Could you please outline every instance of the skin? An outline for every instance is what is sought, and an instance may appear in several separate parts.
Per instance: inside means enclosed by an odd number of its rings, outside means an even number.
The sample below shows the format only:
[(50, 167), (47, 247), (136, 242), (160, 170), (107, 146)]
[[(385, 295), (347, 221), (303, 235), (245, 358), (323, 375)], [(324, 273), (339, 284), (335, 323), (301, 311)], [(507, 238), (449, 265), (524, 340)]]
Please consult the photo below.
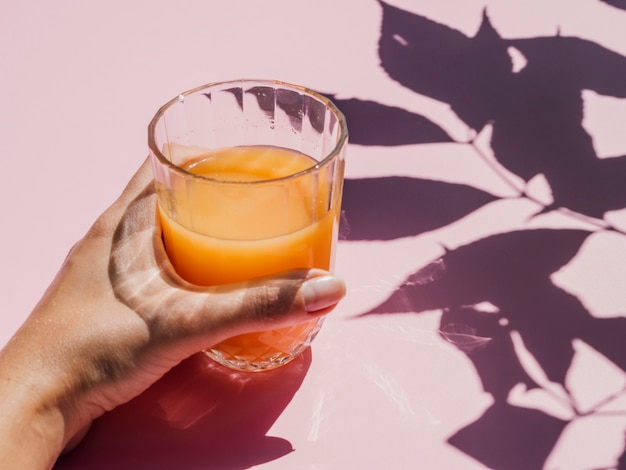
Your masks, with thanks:
[(37, 470), (51, 468), (59, 455), (77, 444), (97, 417), (140, 394), (182, 360), (233, 335), (295, 324), (329, 313), (345, 294), (344, 282), (322, 270), (297, 270), (270, 277), (232, 285), (206, 288), (191, 285), (177, 276), (167, 258), (155, 219), (156, 201), (149, 164), (146, 160), (117, 201), (100, 216), (86, 235), (73, 247), (58, 274), (32, 313), (0, 353), (0, 468)]

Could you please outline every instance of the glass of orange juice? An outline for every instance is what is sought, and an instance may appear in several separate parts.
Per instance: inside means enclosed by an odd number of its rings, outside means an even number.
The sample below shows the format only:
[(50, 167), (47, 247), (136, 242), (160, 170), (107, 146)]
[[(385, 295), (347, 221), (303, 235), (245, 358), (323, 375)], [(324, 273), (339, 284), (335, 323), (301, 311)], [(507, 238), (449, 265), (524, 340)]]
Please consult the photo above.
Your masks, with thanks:
[[(155, 179), (159, 215), (165, 247), (173, 266), (184, 279), (197, 285), (210, 286), (237, 282), (299, 268), (322, 268), (332, 272), (339, 225), (345, 156), (348, 136), (345, 118), (332, 102), (319, 94), (300, 86), (270, 80), (239, 80), (210, 84), (182, 93), (164, 105), (149, 124), (149, 146)], [(268, 370), (288, 363), (308, 347), (320, 329), (322, 320), (317, 319), (290, 327), (236, 336), (216, 345), (207, 345), (206, 354), (221, 364), (238, 370), (257, 371)]]

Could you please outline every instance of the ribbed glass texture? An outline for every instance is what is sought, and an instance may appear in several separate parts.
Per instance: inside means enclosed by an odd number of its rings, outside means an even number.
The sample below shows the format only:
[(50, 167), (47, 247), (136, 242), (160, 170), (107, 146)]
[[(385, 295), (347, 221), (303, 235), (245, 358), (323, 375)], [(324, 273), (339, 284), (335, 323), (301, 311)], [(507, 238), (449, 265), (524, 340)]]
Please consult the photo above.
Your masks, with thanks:
[[(186, 92), (174, 98), (159, 110), (149, 125), (149, 145), (166, 248), (177, 271), (190, 282), (205, 285), (243, 280), (252, 273), (262, 275), (275, 274), (272, 260), (278, 260), (276, 267), (333, 269), (342, 191), (347, 129), (344, 117), (328, 99), (305, 88), (276, 81), (256, 80), (238, 80), (207, 85)], [(206, 354), (228, 367), (244, 370), (267, 370), (287, 363), (309, 346), (321, 326), (321, 322), (314, 321), (292, 327), (234, 338), (219, 345), (207, 345)], [(221, 180), (219, 176), (194, 174), (186, 169), (188, 164), (217, 150), (258, 146), (291, 150), (312, 158), (310, 166), (295, 173), (258, 181)], [(234, 275), (216, 272), (226, 252), (186, 252), (176, 237), (168, 237), (169, 225), (191, 232), (200, 245), (206, 241), (222, 243), (231, 251), (232, 263), (239, 263)], [(267, 269), (249, 266), (244, 253), (254, 245), (262, 248), (259, 259), (267, 259)], [(187, 270), (190, 257), (200, 268), (201, 275)], [(301, 248), (312, 236), (316, 241), (308, 251)], [(256, 212), (263, 211), (263, 223), (251, 215), (251, 209)], [(294, 211), (295, 205), (306, 206), (304, 211)], [(272, 201), (260, 205), (259, 201)]]

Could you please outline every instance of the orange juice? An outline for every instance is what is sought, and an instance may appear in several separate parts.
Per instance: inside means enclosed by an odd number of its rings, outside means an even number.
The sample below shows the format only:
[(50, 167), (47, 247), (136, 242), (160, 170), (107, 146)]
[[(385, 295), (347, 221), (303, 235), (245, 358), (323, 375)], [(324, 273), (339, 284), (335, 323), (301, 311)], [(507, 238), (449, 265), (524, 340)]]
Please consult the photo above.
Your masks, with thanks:
[[(331, 268), (338, 223), (339, 201), (331, 201), (329, 187), (332, 183), (329, 172), (320, 171), (301, 173), (318, 163), (306, 155), (278, 147), (248, 146), (223, 149), (204, 154), (182, 167), (188, 172), (218, 181), (190, 192), (189, 187), (174, 194), (170, 213), (176, 213), (176, 221), (163, 210), (159, 210), (164, 242), (169, 256), (177, 272), (188, 281), (200, 285), (214, 285), (232, 283), (296, 268)], [(292, 327), (238, 336), (211, 347), (207, 352), (223, 362), (236, 364), (243, 361), (252, 364), (279, 364), (290, 359), (308, 345), (320, 328), (316, 320)]]

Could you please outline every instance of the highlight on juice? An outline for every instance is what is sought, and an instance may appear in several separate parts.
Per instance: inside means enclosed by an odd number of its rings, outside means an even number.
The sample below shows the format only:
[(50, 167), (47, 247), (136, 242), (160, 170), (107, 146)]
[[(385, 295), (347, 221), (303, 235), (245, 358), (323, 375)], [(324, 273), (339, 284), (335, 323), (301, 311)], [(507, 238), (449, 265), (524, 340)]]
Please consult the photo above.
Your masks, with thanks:
[[(149, 144), (155, 179), (159, 215), (165, 247), (172, 264), (181, 277), (194, 284), (207, 286), (232, 283), (297, 268), (320, 268), (332, 271), (339, 224), (347, 134), (345, 118), (328, 99), (305, 88), (276, 81), (239, 80), (212, 84), (191, 90), (176, 97), (159, 110), (149, 126)], [(216, 345), (208, 345), (204, 352), (219, 363), (238, 370), (257, 371), (273, 369), (291, 361), (309, 346), (320, 329), (323, 319), (316, 319), (291, 327), (236, 336)]]

